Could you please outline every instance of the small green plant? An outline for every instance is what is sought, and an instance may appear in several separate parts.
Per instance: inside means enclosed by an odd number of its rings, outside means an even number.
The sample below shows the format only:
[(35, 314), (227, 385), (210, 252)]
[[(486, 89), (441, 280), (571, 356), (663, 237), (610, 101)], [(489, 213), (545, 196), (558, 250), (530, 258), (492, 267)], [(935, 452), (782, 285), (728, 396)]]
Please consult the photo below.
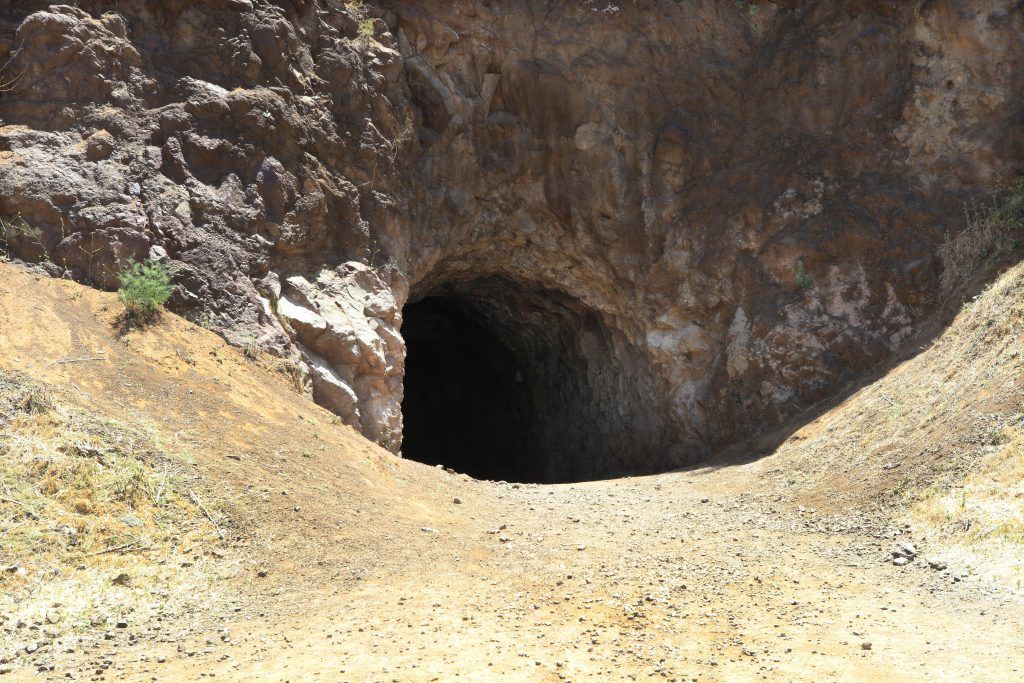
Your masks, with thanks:
[(215, 321), (211, 314), (207, 311), (203, 311), (197, 315), (193, 315), (191, 319), (193, 323), (204, 329), (212, 331), (215, 329)]
[(1009, 439), (1005, 431), (1000, 427), (993, 427), (989, 432), (988, 439), (991, 444), (996, 446), (1006, 444), (1009, 440)]
[(375, 35), (375, 27), (373, 19), (366, 18), (359, 21), (358, 35), (364, 48), (369, 46)]
[(795, 268), (795, 274), (794, 281), (798, 288), (804, 290), (812, 288), (814, 285), (812, 278), (808, 274), (802, 261), (798, 261)]
[(17, 240), (36, 249), (43, 260), (48, 260), (50, 256), (43, 240), (43, 231), (36, 228), (29, 224), (19, 212), (6, 220), (0, 217), (0, 253), (5, 261), (11, 258), (12, 243)]
[(141, 263), (131, 261), (119, 277), (121, 287), (118, 291), (119, 297), (125, 306), (128, 317), (139, 322), (147, 322), (153, 320), (158, 314), (171, 295), (170, 273), (165, 266), (151, 260)]
[(258, 360), (262, 350), (258, 341), (253, 334), (249, 334), (243, 347), (243, 352), (246, 357), (251, 360)]
[(360, 42), (363, 48), (368, 47), (375, 34), (375, 24), (373, 19), (367, 15), (367, 9), (363, 0), (350, 0), (345, 4), (346, 10), (353, 14), (357, 22), (357, 34)]

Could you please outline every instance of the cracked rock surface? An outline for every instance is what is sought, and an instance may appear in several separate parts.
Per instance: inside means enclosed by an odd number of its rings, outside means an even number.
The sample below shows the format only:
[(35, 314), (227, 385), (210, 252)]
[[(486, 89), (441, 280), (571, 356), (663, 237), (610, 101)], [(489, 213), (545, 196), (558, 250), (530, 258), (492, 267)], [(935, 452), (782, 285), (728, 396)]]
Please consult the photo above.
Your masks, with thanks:
[[(587, 419), (616, 458), (589, 444), (593, 474), (659, 469), (703, 458), (713, 450), (782, 421), (840, 388), (900, 348), (935, 305), (935, 245), (963, 225), (961, 202), (1021, 173), (1024, 13), (1011, 0), (761, 2), (753, 12), (729, 2), (502, 2), (381, 0), (367, 5), (365, 17), (339, 0), (83, 1), (77, 7), (21, 0), (0, 8), (0, 13), (0, 205), (3, 251), (108, 290), (129, 259), (164, 259), (174, 272), (173, 308), (241, 345), (253, 343), (295, 365), (313, 397), (372, 439), (397, 452), (402, 440), (403, 306), (434, 296), (467, 296), (494, 331), (522, 321), (520, 340), (554, 338), (554, 356), (582, 360), (564, 364), (577, 391), (542, 390), (540, 401), (582, 433)], [(545, 338), (550, 319), (526, 317), (553, 304), (575, 313)], [(596, 342), (573, 351), (583, 319)], [(540, 355), (518, 354), (539, 370)]]

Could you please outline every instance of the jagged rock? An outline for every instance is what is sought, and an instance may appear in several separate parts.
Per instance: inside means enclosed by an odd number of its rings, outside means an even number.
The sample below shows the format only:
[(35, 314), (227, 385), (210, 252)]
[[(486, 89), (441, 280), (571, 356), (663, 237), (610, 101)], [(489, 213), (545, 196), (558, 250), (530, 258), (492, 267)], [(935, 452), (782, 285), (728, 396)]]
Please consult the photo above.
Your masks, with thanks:
[(401, 442), (401, 402), (405, 347), (398, 330), (400, 315), (392, 292), (371, 268), (358, 262), (348, 262), (335, 269), (322, 269), (309, 279), (296, 275), (284, 280), (278, 312), (295, 332), (297, 342), (311, 371), (314, 395), (318, 401), (336, 412), (368, 437), (389, 448), (396, 449)]
[(339, 376), (325, 359), (311, 352), (307, 352), (304, 356), (310, 370), (314, 400), (341, 417), (346, 423), (359, 430), (363, 429), (359, 408), (359, 398), (350, 386)]
[(890, 556), (893, 560), (894, 564), (906, 564), (916, 558), (917, 554), (917, 549), (912, 543), (905, 541), (900, 541), (895, 544), (890, 552)]
[(401, 444), (404, 358), (401, 311), (407, 302), (444, 294), (468, 302), (541, 377), (554, 377), (545, 359), (567, 375), (537, 387), (537, 414), (553, 422), (528, 434), (529, 444), (555, 462), (542, 474), (553, 478), (663, 467), (688, 462), (782, 420), (827, 396), (899, 348), (934, 307), (936, 243), (962, 226), (961, 201), (1021, 173), (1022, 22), (1012, 0), (885, 3), (760, 3), (755, 15), (728, 2), (548, 3), (541, 24), (528, 0), (504, 3), (391, 0), (367, 3), (375, 34), (362, 40), (355, 8), (337, 1), (229, 0), (197, 5), (186, 0), (94, 1), (85, 8), (9, 2), (0, 10), (0, 63), (17, 76), (0, 97), (0, 216), (8, 227), (0, 239), (16, 258), (49, 263), (49, 270), (112, 290), (126, 261), (154, 255), (173, 270), (173, 309), (210, 325), (238, 346), (251, 343), (310, 369), (308, 391), (364, 434), (395, 451)]

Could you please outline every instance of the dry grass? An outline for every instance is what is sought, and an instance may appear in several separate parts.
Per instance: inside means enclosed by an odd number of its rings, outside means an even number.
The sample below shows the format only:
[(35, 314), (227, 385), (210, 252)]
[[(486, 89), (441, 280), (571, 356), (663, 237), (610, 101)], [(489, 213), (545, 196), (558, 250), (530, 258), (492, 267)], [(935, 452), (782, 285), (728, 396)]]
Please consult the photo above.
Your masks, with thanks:
[(943, 296), (947, 301), (960, 295), (969, 287), (976, 277), (996, 262), (1012, 254), (1017, 248), (1024, 236), (1024, 179), (1009, 188), (994, 193), (980, 203), (972, 203), (967, 206), (967, 226), (962, 232), (950, 237), (939, 247), (938, 254), (944, 266), (940, 282)]
[[(191, 494), (195, 484), (187, 474), (182, 458), (170, 456), (153, 437), (140, 429), (58, 404), (44, 389), (20, 377), (0, 372), (0, 616), (0, 622), (9, 621), (0, 637), (0, 651), (8, 637), (14, 644), (30, 630), (13, 623), (43, 628), (53, 636), (105, 627), (108, 620), (156, 615), (210, 600), (209, 583), (220, 572), (231, 570), (227, 562), (208, 568), (212, 553), (222, 559), (218, 533)], [(223, 503), (204, 495), (204, 504), (222, 527), (230, 523)]]
[(939, 556), (953, 569), (983, 574), (1005, 586), (1024, 589), (1024, 400), (1024, 263), (1014, 266), (965, 305), (950, 326), (915, 357), (895, 367), (792, 436), (772, 457), (761, 462), (779, 477), (799, 483), (793, 493), (802, 504), (839, 514), (852, 510), (866, 510), (884, 526), (908, 524), (927, 541), (922, 546), (926, 557)]
[(911, 518), (922, 527), (932, 530), (933, 538), (945, 547), (943, 555), (992, 578), (1007, 582), (1018, 588), (1024, 588), (1024, 429), (1018, 415), (1011, 423), (992, 434), (993, 445), (999, 446), (998, 450), (984, 459), (975, 470), (953, 485), (932, 488), (924, 492), (910, 511)]

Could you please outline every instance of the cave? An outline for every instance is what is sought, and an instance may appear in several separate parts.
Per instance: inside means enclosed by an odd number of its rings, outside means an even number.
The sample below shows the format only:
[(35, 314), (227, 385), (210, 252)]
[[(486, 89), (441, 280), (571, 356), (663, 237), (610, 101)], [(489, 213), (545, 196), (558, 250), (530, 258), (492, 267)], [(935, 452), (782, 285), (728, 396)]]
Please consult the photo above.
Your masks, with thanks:
[(648, 447), (657, 431), (649, 401), (650, 394), (632, 346), (594, 310), (560, 291), (498, 275), (444, 283), (413, 296), (403, 310), (402, 334), (407, 346), (403, 404), (403, 457), (433, 465), (441, 465), (479, 479), (542, 483), (580, 481), (632, 471), (651, 461)]

